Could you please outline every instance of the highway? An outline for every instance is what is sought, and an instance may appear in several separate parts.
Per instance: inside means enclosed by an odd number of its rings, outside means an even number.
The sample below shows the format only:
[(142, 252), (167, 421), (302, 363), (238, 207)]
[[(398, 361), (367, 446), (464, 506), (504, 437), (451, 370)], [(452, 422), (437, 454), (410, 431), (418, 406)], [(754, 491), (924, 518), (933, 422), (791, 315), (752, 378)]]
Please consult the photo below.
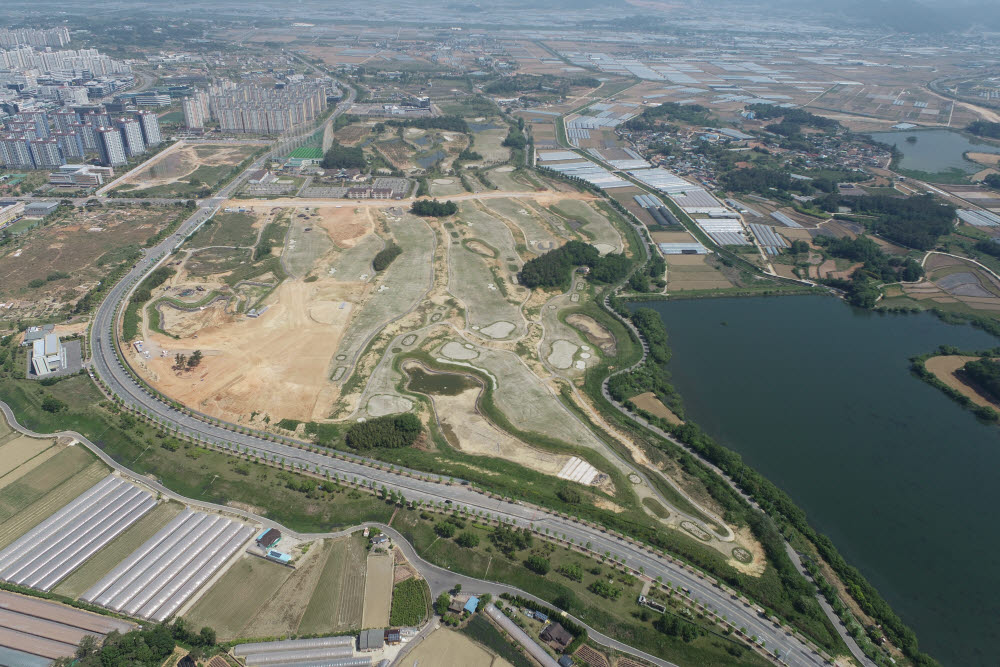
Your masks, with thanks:
[[(255, 435), (234, 432), (173, 407), (138, 384), (123, 365), (116, 351), (115, 326), (122, 305), (140, 280), (168, 256), (171, 250), (209, 218), (239, 185), (249, 171), (260, 167), (269, 157), (282, 151), (302, 137), (293, 137), (260, 158), (210, 199), (204, 200), (176, 232), (148, 251), (135, 267), (112, 288), (96, 312), (90, 334), (91, 368), (105, 385), (125, 406), (144, 413), (179, 434), (232, 453), (250, 451), (273, 462), (282, 462), (291, 467), (315, 473), (362, 481), (402, 493), (409, 500), (419, 500), (437, 505), (451, 504), (486, 513), (505, 522), (562, 537), (578, 545), (586, 545), (596, 554), (610, 553), (635, 570), (642, 568), (647, 578), (661, 577), (676, 588), (689, 589), (691, 597), (727, 618), (737, 629), (745, 626), (747, 635), (759, 637), (769, 651), (779, 650), (783, 663), (791, 665), (822, 665), (825, 661), (799, 638), (759, 616), (750, 604), (718, 587), (702, 575), (625, 538), (617, 536), (598, 526), (524, 505), (491, 497), (462, 484), (450, 484), (436, 475), (413, 471), (383, 470), (366, 465), (363, 459), (347, 460), (312, 452)], [(338, 107), (331, 119), (348, 108), (355, 93), (349, 88), (349, 96)]]

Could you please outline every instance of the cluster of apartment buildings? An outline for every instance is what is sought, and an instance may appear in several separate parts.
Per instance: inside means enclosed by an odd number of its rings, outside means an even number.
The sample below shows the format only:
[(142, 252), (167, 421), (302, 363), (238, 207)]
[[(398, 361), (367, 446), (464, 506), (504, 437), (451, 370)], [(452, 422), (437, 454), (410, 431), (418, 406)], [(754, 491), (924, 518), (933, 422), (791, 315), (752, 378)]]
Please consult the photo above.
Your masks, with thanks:
[(101, 54), (97, 49), (64, 50), (60, 51), (37, 50), (29, 45), (0, 51), (0, 69), (22, 72), (48, 73), (76, 78), (93, 78), (107, 75), (131, 73), (131, 67), (126, 63)]
[(102, 55), (95, 49), (53, 51), (36, 49), (31, 46), (19, 46), (11, 49), (0, 49), (0, 110), (9, 114), (28, 108), (44, 106), (50, 102), (57, 104), (86, 104), (90, 99), (104, 97), (133, 83), (134, 77), (128, 64)]
[(102, 105), (76, 105), (50, 113), (38, 110), (19, 112), (6, 121), (0, 135), (0, 165), (13, 169), (36, 169), (57, 168), (67, 163), (80, 162), (90, 155), (96, 155), (104, 166), (112, 167), (125, 165), (129, 158), (141, 155), (163, 142), (159, 120), (154, 112), (142, 110), (120, 114), (112, 114)]
[(226, 82), (212, 86), (206, 91), (199, 91), (184, 99), (182, 103), (186, 127), (192, 130), (203, 129), (207, 121), (216, 120), (221, 131), (252, 134), (280, 134), (316, 120), (327, 107), (327, 96), (331, 93), (332, 83), (326, 80), (317, 80), (282, 83), (269, 87), (253, 84)]
[(65, 26), (51, 29), (0, 29), (0, 47), (10, 47), (22, 45), (63, 47), (70, 42), (70, 32)]

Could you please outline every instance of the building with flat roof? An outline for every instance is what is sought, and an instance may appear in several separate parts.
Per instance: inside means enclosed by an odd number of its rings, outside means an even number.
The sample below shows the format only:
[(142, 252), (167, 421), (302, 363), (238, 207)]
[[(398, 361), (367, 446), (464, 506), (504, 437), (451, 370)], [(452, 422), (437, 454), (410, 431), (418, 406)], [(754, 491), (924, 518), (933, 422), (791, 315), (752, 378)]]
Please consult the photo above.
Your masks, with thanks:
[(62, 187), (82, 188), (97, 187), (114, 177), (114, 170), (110, 167), (104, 167), (89, 165), (67, 164), (59, 167), (58, 171), (49, 174), (49, 184)]
[(0, 201), (0, 227), (4, 226), (21, 216), (23, 213), (25, 206), (24, 202), (16, 201)]
[(59, 203), (55, 201), (39, 201), (27, 203), (24, 208), (24, 215), (31, 217), (44, 217), (49, 215), (54, 212), (58, 208)]
[(127, 165), (127, 155), (121, 133), (117, 129), (109, 127), (97, 127), (98, 150), (102, 164), (110, 167)]
[(66, 350), (55, 333), (48, 333), (43, 338), (34, 340), (32, 344), (32, 355), (31, 362), (36, 376), (44, 376), (56, 372), (65, 368), (67, 364)]

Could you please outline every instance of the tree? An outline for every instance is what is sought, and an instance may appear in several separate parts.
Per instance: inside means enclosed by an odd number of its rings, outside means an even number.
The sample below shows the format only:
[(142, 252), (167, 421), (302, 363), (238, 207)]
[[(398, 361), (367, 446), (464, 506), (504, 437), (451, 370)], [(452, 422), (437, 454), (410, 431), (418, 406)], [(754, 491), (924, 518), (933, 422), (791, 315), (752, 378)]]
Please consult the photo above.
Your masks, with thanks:
[(438, 615), (443, 616), (447, 613), (450, 602), (450, 596), (446, 593), (441, 593), (436, 600), (434, 604), (434, 610)]
[(466, 548), (474, 548), (479, 544), (480, 540), (479, 536), (473, 533), (466, 532), (459, 535), (456, 541), (459, 545)]
[(525, 567), (539, 575), (544, 575), (548, 573), (551, 567), (549, 560), (537, 555), (532, 555), (524, 561)]
[(434, 527), (435, 532), (442, 538), (450, 538), (454, 536), (457, 530), (456, 526), (449, 521), (436, 523)]
[(195, 368), (200, 365), (203, 357), (201, 350), (195, 350), (187, 361), (187, 368), (191, 369)]
[(47, 412), (54, 414), (66, 409), (68, 407), (66, 403), (52, 396), (46, 396), (41, 403), (41, 409)]

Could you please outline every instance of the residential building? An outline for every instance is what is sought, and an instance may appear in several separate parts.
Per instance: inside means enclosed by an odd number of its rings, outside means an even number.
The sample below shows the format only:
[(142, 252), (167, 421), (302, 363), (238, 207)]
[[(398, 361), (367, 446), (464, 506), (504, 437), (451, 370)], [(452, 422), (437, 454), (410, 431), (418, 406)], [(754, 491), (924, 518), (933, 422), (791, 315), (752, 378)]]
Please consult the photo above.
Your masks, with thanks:
[(57, 139), (35, 139), (28, 142), (32, 160), (34, 164), (34, 168), (40, 169), (47, 168), (55, 168), (64, 163), (60, 154), (59, 145)]
[(73, 131), (64, 132), (58, 131), (53, 133), (53, 139), (57, 141), (64, 162), (71, 160), (84, 158), (85, 151), (81, 136)]
[(34, 164), (28, 142), (29, 140), (17, 135), (4, 135), (0, 137), (0, 159), (6, 167), (13, 169), (34, 169)]
[(146, 148), (140, 121), (135, 118), (123, 117), (118, 120), (118, 128), (121, 133), (122, 144), (128, 157), (132, 157), (140, 155), (146, 152)]
[(109, 166), (113, 167), (127, 164), (127, 154), (123, 141), (121, 132), (115, 128), (105, 127), (100, 127), (96, 129), (97, 141), (97, 147), (101, 162), (105, 166)]
[(147, 111), (140, 111), (135, 114), (140, 123), (143, 139), (147, 148), (152, 148), (162, 143), (162, 136), (158, 117), (155, 112)]
[(135, 95), (135, 104), (138, 106), (168, 106), (171, 102), (171, 98), (169, 94), (155, 93), (145, 93)]
[(202, 129), (205, 123), (205, 119), (200, 102), (195, 98), (191, 97), (187, 97), (182, 100), (182, 106), (185, 122), (185, 126), (190, 129)]

